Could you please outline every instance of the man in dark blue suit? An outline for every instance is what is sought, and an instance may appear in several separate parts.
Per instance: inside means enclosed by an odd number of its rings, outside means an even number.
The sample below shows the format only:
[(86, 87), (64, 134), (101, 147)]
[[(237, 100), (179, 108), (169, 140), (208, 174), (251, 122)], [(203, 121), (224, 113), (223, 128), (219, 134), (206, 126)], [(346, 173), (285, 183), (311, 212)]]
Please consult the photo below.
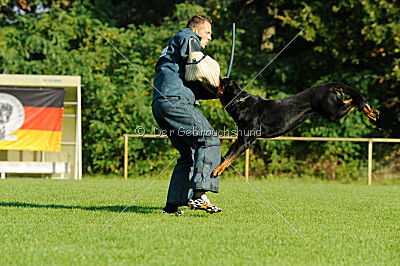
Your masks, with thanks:
[[(193, 209), (204, 210), (211, 213), (220, 212), (220, 208), (210, 203), (204, 192), (210, 191), (217, 193), (219, 188), (219, 177), (212, 177), (211, 173), (220, 163), (221, 155), (219, 138), (210, 124), (197, 107), (199, 99), (212, 99), (217, 98), (216, 94), (207, 89), (199, 82), (189, 82), (185, 80), (185, 67), (190, 53), (199, 51), (211, 41), (212, 21), (203, 15), (195, 15), (188, 22), (187, 27), (176, 34), (162, 52), (155, 69), (157, 74), (154, 83), (152, 110), (157, 123), (167, 134), (174, 147), (179, 151), (180, 155), (173, 172), (169, 187), (166, 205), (161, 213), (175, 214), (179, 215), (183, 213), (177, 208), (180, 206), (188, 206)], [(212, 68), (209, 75), (215, 74)]]

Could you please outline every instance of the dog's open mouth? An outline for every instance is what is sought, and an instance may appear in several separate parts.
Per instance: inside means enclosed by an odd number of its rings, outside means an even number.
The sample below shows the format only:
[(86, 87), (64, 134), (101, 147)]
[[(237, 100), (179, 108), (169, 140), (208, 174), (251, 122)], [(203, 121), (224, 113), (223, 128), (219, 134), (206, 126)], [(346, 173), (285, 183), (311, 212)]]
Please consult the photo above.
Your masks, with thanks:
[(362, 110), (367, 116), (369, 118), (374, 121), (377, 121), (379, 119), (380, 111), (376, 109), (373, 108), (367, 104), (365, 104), (365, 105), (362, 109)]

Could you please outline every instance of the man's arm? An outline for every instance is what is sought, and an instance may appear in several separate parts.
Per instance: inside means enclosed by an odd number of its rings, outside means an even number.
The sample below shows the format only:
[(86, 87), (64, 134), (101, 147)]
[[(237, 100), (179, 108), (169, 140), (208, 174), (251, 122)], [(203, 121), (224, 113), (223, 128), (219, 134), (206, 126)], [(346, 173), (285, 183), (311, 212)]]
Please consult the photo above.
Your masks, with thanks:
[[(185, 86), (190, 88), (193, 92), (195, 94), (195, 98), (198, 99), (214, 99), (218, 98), (217, 95), (217, 88), (213, 88), (210, 86), (206, 87), (204, 87), (208, 85), (204, 85), (199, 81), (189, 81), (183, 80)], [(180, 53), (182, 57), (183, 58), (187, 59), (188, 55), (193, 52), (197, 52), (201, 51), (201, 47), (199, 42), (193, 37), (189, 37), (191, 38), (182, 38), (181, 41), (181, 48)]]
[(200, 45), (197, 40), (193, 37), (192, 36), (190, 37), (181, 37), (178, 42), (180, 47), (179, 50), (180, 57), (185, 61), (191, 52), (196, 52), (201, 51), (201, 49)]

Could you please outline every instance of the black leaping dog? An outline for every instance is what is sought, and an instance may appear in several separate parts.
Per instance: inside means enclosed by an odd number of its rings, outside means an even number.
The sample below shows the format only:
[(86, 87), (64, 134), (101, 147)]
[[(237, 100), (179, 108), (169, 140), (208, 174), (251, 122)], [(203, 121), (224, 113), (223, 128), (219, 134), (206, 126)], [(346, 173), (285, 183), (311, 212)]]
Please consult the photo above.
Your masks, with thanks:
[(250, 144), (257, 138), (272, 138), (277, 137), (289, 132), (311, 115), (318, 114), (330, 120), (338, 120), (344, 117), (351, 111), (356, 108), (363, 112), (372, 120), (376, 121), (379, 117), (379, 111), (369, 106), (365, 98), (354, 89), (341, 83), (327, 83), (315, 86), (305, 90), (299, 93), (280, 100), (263, 99), (259, 96), (255, 96), (241, 89), (237, 83), (229, 78), (225, 78), (220, 80), (220, 85), (218, 89), (218, 95), (222, 104), (235, 121), (239, 131), (243, 134), (238, 134), (238, 138), (232, 145), (225, 156), (223, 161), (213, 172), (214, 176), (220, 175), (242, 152), (249, 148)]

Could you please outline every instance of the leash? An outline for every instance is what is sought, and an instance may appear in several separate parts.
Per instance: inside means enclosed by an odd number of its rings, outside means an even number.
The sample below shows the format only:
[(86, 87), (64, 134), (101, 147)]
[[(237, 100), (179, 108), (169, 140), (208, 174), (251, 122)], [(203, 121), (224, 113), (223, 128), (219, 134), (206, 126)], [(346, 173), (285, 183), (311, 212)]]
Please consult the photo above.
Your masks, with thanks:
[(226, 78), (229, 78), (231, 73), (232, 66), (234, 57), (235, 43), (235, 23), (233, 23), (232, 26), (232, 40), (231, 49), (230, 60), (227, 75), (226, 73)]

